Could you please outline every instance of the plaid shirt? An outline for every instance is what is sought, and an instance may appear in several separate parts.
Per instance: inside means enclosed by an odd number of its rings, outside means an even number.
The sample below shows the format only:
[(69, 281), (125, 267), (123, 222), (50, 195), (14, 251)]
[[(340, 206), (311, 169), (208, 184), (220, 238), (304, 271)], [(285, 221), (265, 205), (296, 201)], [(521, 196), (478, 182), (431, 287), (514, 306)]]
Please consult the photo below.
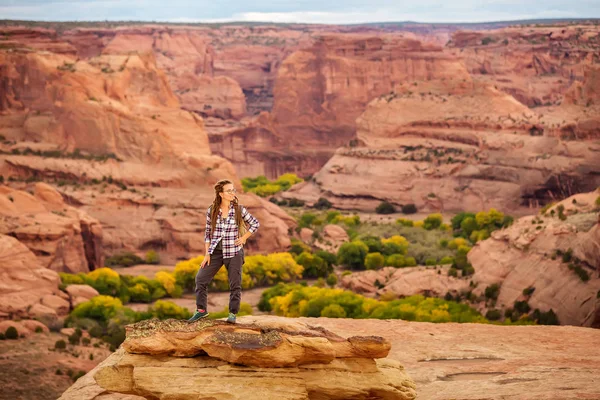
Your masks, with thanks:
[[(243, 246), (235, 246), (235, 240), (240, 236), (238, 227), (235, 222), (235, 211), (233, 203), (230, 203), (228, 216), (224, 221), (222, 218), (222, 212), (219, 210), (216, 223), (215, 230), (211, 236), (211, 210), (212, 206), (208, 208), (206, 216), (205, 243), (210, 243), (209, 248), (209, 254), (212, 254), (219, 241), (222, 240), (223, 258), (233, 258)], [(254, 234), (260, 226), (258, 220), (249, 213), (245, 207), (240, 206), (241, 210), (242, 218), (249, 226), (248, 231)]]

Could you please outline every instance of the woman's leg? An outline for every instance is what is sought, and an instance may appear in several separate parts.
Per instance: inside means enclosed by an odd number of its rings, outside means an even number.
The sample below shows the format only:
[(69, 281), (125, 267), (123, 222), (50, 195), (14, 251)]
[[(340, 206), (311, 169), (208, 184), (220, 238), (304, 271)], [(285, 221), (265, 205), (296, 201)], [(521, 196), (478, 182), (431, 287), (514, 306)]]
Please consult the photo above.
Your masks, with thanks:
[(216, 274), (223, 264), (223, 256), (222, 251), (216, 249), (210, 257), (210, 261), (208, 265), (203, 268), (199, 269), (195, 279), (196, 286), (195, 288), (197, 309), (206, 310), (207, 308), (207, 290), (208, 286)]
[(225, 259), (224, 262), (228, 272), (228, 276), (230, 291), (229, 312), (235, 314), (239, 312), (241, 299), (242, 281), (242, 266), (244, 262), (244, 253), (242, 248), (233, 258)]

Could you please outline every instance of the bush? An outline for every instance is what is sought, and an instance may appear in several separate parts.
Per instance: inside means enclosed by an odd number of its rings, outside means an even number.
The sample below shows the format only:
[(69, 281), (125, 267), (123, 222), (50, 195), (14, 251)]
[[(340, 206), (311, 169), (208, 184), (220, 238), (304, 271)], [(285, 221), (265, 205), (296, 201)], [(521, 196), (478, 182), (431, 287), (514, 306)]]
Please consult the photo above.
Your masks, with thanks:
[(442, 225), (443, 219), (442, 215), (438, 213), (434, 214), (430, 214), (424, 221), (423, 228), (427, 230), (431, 230), (439, 228)]
[(55, 342), (55, 349), (60, 349), (58, 350), (65, 349), (66, 349), (66, 342), (63, 340), (59, 340)]
[(379, 253), (370, 253), (366, 255), (365, 262), (365, 266), (367, 270), (374, 270), (382, 268), (385, 260), (383, 255)]
[(385, 201), (383, 202), (382, 202), (376, 207), (375, 212), (378, 214), (391, 214), (396, 212), (395, 207), (390, 203)]
[(332, 203), (328, 200), (326, 198), (320, 197), (317, 201), (313, 206), (315, 208), (321, 210), (329, 209), (332, 207)]
[(283, 296), (297, 288), (302, 286), (298, 284), (289, 284), (279, 283), (274, 286), (263, 291), (261, 298), (258, 305), (259, 310), (264, 312), (268, 312), (272, 311), (270, 300), (275, 297)]
[(121, 286), (121, 281), (118, 273), (109, 268), (100, 268), (87, 274), (85, 282), (96, 289), (101, 295), (118, 296)]
[(402, 213), (405, 214), (413, 214), (417, 212), (417, 209), (415, 205), (413, 204), (402, 205)]
[(346, 312), (343, 307), (342, 307), (338, 304), (331, 304), (322, 309), (320, 316), (322, 317), (331, 318), (345, 318), (346, 316)]
[(494, 40), (490, 37), (485, 37), (481, 40), (481, 44), (483, 45), (487, 45), (494, 42)]
[(493, 284), (485, 288), (484, 294), (487, 299), (497, 300), (499, 293), (500, 289), (500, 285), (498, 284)]
[(522, 293), (526, 296), (530, 296), (535, 291), (535, 287), (530, 286), (530, 287), (525, 288)]
[(159, 264), (160, 262), (160, 258), (157, 252), (153, 250), (151, 250), (147, 252), (145, 256), (145, 260), (146, 264)]
[(409, 246), (409, 242), (405, 237), (398, 235), (394, 235), (389, 238), (380, 239), (383, 246), (382, 253), (386, 255), (399, 254), (405, 255), (407, 253)]
[(541, 313), (539, 309), (535, 309), (533, 313), (532, 312), (532, 317), (538, 324), (543, 325), (560, 325), (559, 321), (557, 316), (551, 308), (548, 312), (542, 312)]
[(458, 273), (456, 268), (452, 267), (448, 270), (448, 276), (457, 277), (458, 277)]
[(327, 262), (328, 266), (331, 267), (336, 264), (337, 260), (337, 259), (336, 255), (330, 252), (323, 250), (319, 250), (315, 252), (315, 255), (321, 258)]
[(337, 275), (334, 273), (330, 273), (327, 278), (326, 281), (327, 284), (331, 287), (333, 287), (337, 284), (338, 280)]
[(88, 301), (80, 304), (71, 312), (70, 316), (77, 318), (89, 318), (104, 322), (106, 322), (111, 318), (115, 316), (119, 310), (123, 308), (122, 302), (117, 298), (101, 295), (94, 297)]
[(369, 253), (382, 252), (383, 249), (383, 245), (380, 238), (375, 236), (367, 235), (369, 236), (365, 236), (360, 239), (363, 243), (367, 245)]
[(389, 256), (388, 256), (386, 260), (385, 265), (390, 266), (397, 268), (401, 268), (405, 266), (406, 265), (405, 258), (403, 255), (399, 254), (393, 254)]
[(414, 221), (407, 219), (400, 218), (396, 220), (396, 223), (400, 224), (407, 227), (413, 227), (414, 225)]
[(528, 313), (531, 309), (527, 302), (528, 301), (516, 301), (514, 304), (514, 310), (520, 313), (524, 314)]
[(174, 303), (169, 301), (161, 300), (157, 300), (154, 304), (149, 310), (153, 317), (159, 318), (161, 320), (170, 318), (177, 319), (187, 319), (191, 318), (192, 314), (187, 308), (181, 307)]
[(303, 252), (294, 259), (300, 265), (304, 267), (304, 270), (302, 274), (302, 278), (314, 278), (325, 277), (332, 272), (333, 268), (324, 260), (320, 257), (307, 252)]
[(437, 260), (433, 258), (429, 258), (425, 261), (425, 265), (430, 266), (434, 266), (438, 264)]
[(343, 265), (351, 269), (364, 269), (364, 264), (366, 256), (368, 252), (368, 247), (362, 242), (357, 240), (357, 241), (343, 243), (340, 247), (338, 251), (338, 264)]
[(439, 264), (441, 265), (452, 264), (454, 261), (453, 257), (447, 256), (446, 256), (441, 259), (440, 258)]
[(291, 253), (296, 255), (300, 255), (302, 252), (306, 252), (310, 253), (311, 252), (311, 248), (306, 244), (299, 240), (295, 238), (291, 238), (291, 247), (289, 251)]
[(290, 200), (289, 198), (288, 205), (291, 207), (301, 207), (305, 205), (305, 201), (294, 198), (291, 198)]
[(12, 326), (11, 326), (7, 328), (4, 334), (6, 339), (16, 340), (19, 337), (18, 332), (16, 328)]
[(139, 264), (143, 264), (145, 261), (138, 256), (130, 252), (127, 252), (111, 256), (106, 258), (105, 262), (105, 266), (109, 267), (116, 266), (122, 266), (127, 267)]
[(476, 310), (465, 305), (436, 298), (428, 298), (418, 295), (391, 301), (382, 301), (362, 296), (352, 292), (335, 289), (313, 287), (299, 287), (281, 296), (271, 297), (270, 303), (274, 312), (278, 315), (289, 317), (296, 317), (300, 316), (313, 317), (328, 316), (343, 317), (340, 307), (345, 313), (345, 317), (356, 318), (401, 319), (428, 322), (487, 322)]
[(502, 314), (500, 310), (496, 309), (491, 309), (487, 311), (485, 316), (487, 319), (491, 321), (495, 321), (499, 320), (502, 316)]

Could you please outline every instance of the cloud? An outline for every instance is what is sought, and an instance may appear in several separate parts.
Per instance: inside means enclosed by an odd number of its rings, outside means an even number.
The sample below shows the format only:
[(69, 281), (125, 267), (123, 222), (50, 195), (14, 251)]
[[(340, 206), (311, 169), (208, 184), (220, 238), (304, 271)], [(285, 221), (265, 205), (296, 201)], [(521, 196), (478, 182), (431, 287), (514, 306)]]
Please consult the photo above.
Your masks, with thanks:
[(315, 0), (297, 0), (293, 2), (281, 0), (254, 0), (250, 2), (239, 0), (193, 0), (130, 0), (126, 1), (108, 0), (0, 0), (0, 18), (54, 21), (77, 20), (126, 20), (184, 22), (219, 22), (242, 21), (281, 22), (339, 24), (404, 21), (408, 20), (422, 22), (478, 22), (508, 20), (548, 18), (587, 18), (600, 17), (600, 2), (596, 0), (575, 0), (568, 2), (561, 0), (530, 0), (526, 2), (519, 0), (455, 0), (451, 2), (435, 0), (407, 0), (395, 4), (387, 0), (346, 0), (342, 2)]

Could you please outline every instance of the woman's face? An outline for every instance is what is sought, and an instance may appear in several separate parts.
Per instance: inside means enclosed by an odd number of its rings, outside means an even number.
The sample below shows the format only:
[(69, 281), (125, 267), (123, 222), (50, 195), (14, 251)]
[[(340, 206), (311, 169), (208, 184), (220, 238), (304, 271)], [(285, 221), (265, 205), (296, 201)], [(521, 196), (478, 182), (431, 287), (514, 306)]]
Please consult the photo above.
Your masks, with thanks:
[(220, 193), (221, 196), (223, 200), (233, 201), (235, 197), (236, 191), (236, 190), (233, 185), (234, 184), (225, 184), (223, 188), (223, 192)]

